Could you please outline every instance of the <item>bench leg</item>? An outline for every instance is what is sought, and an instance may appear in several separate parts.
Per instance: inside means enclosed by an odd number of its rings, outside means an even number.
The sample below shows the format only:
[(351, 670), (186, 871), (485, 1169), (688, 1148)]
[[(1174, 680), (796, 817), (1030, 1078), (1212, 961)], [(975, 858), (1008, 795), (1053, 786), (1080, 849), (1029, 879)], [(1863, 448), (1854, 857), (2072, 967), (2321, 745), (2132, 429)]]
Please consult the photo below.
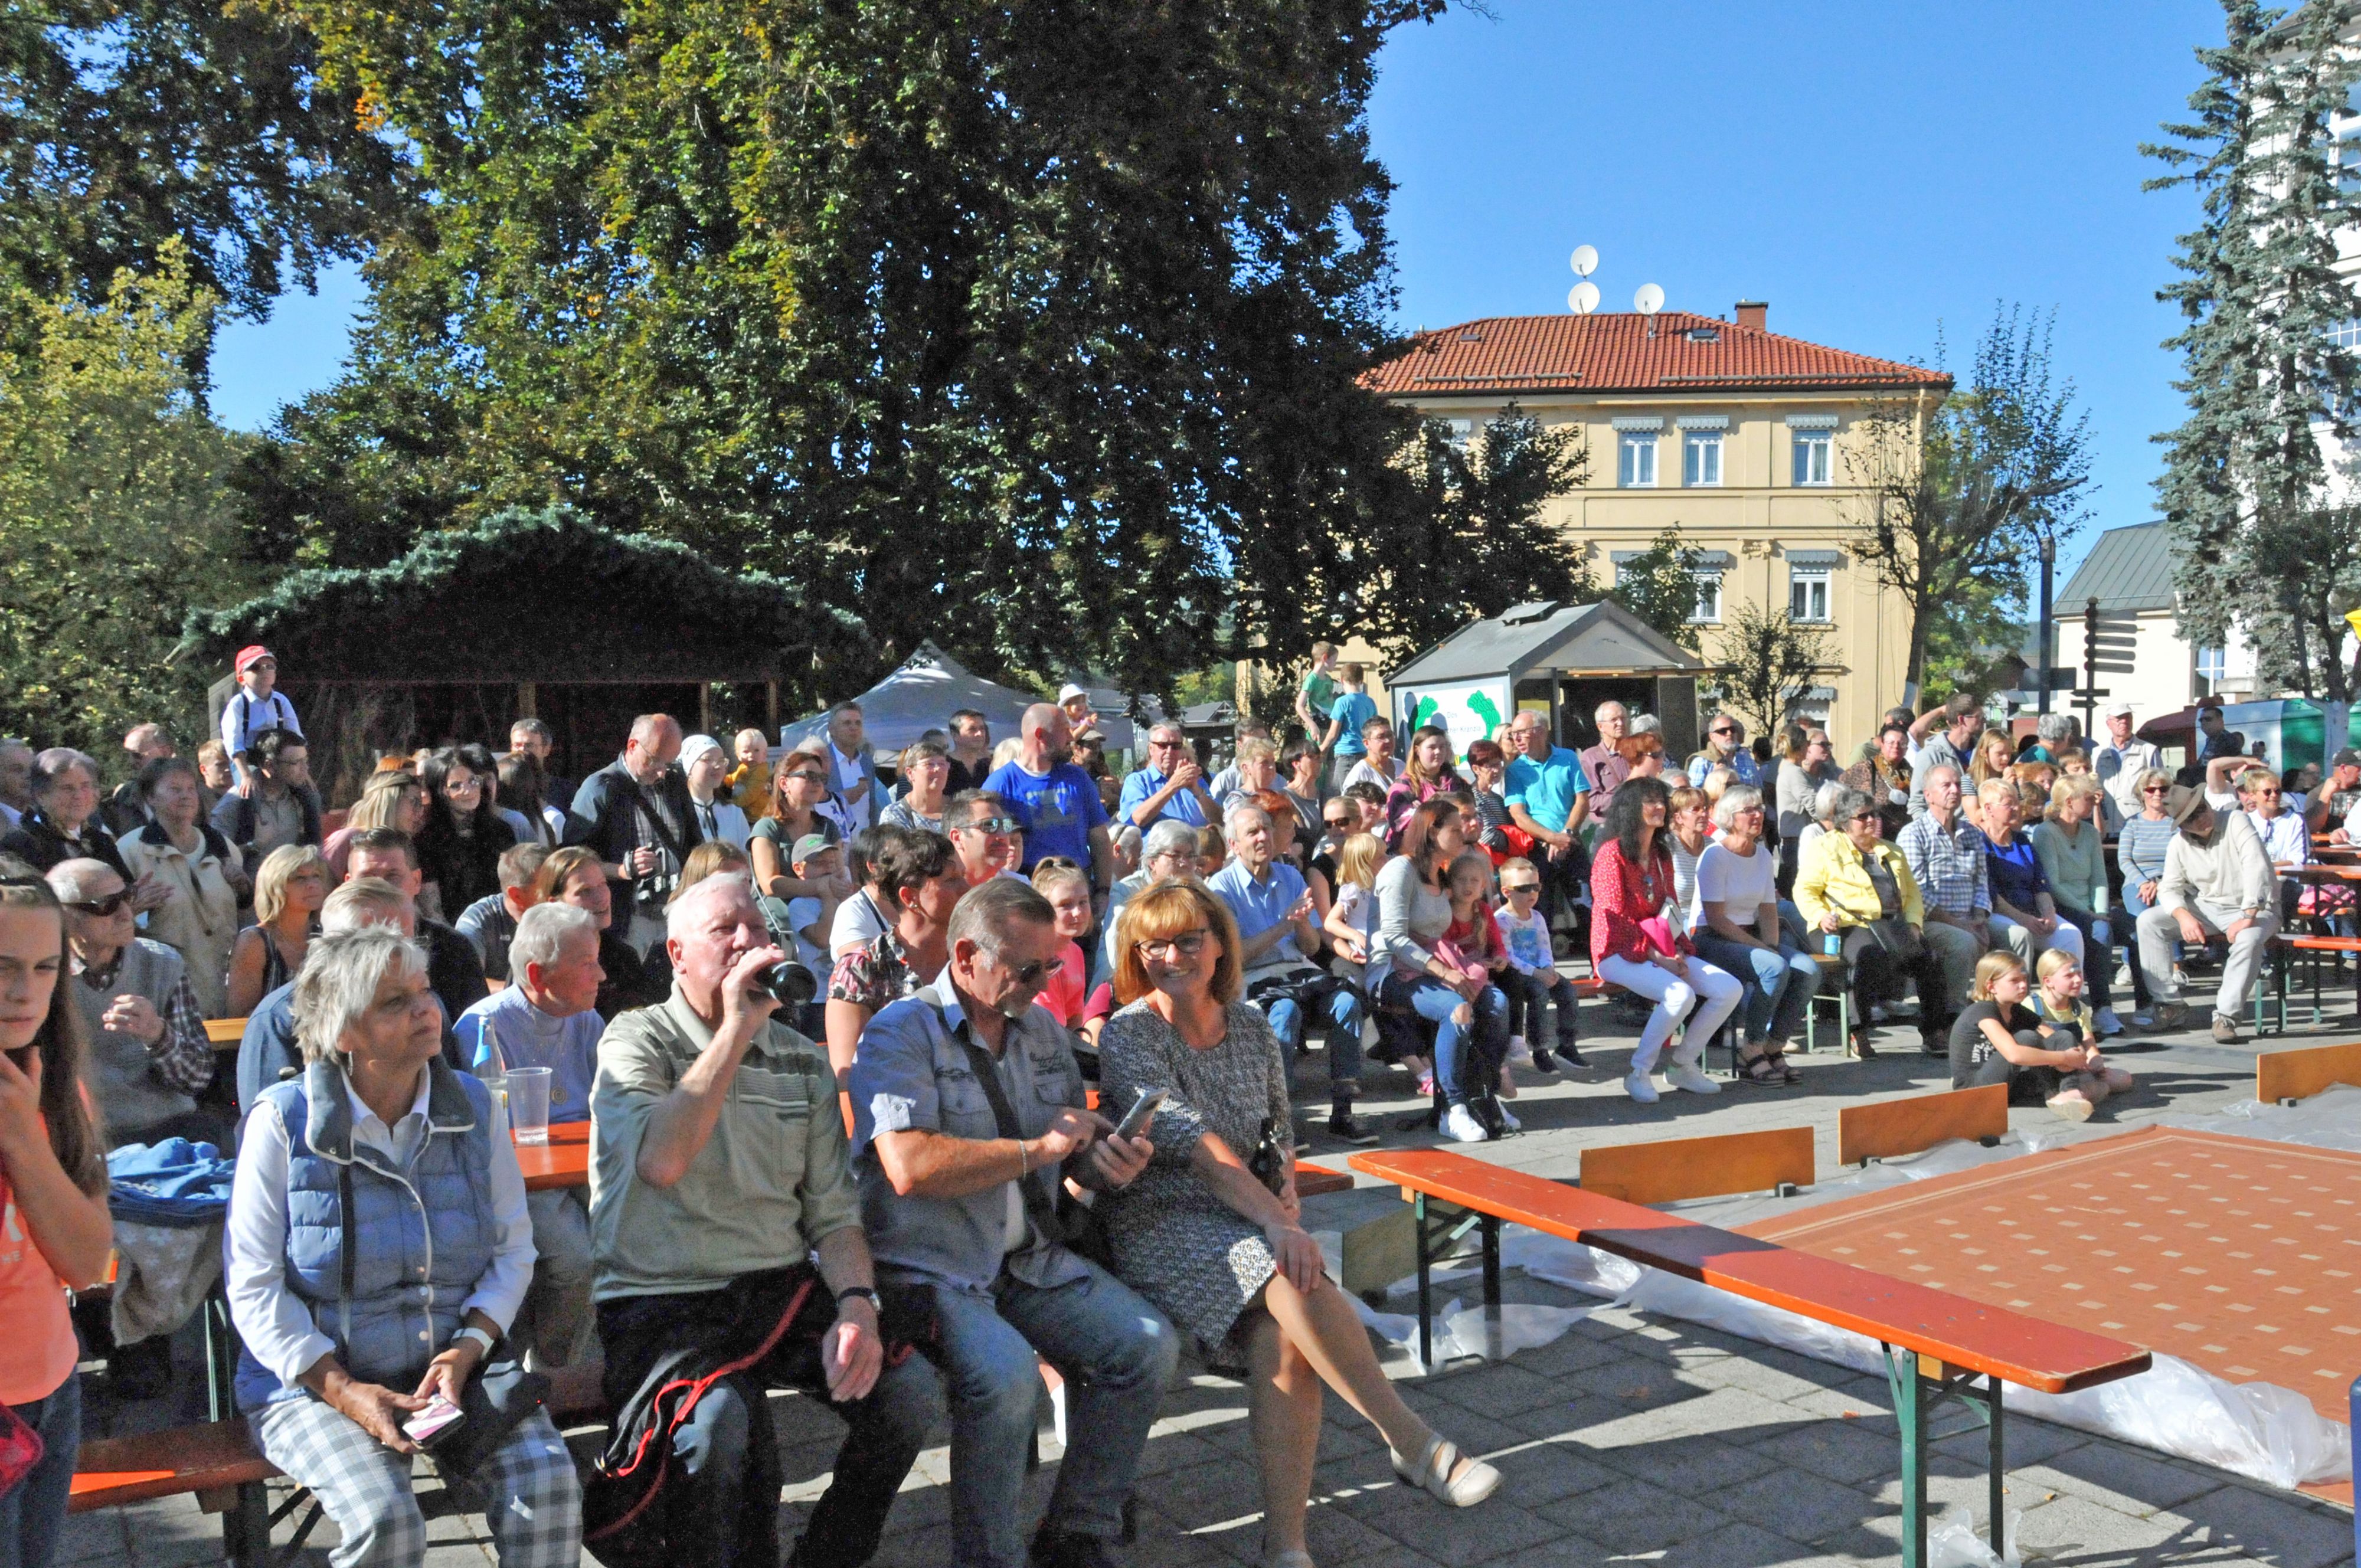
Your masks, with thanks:
[(236, 1487), (236, 1503), (223, 1515), (225, 1557), (236, 1568), (269, 1568), (270, 1512), (267, 1486), (261, 1482), (251, 1482)]
[(1902, 1522), (1901, 1532), (1902, 1568), (1927, 1568), (1927, 1505), (1926, 1424), (1922, 1383), (1914, 1353), (1884, 1349), (1900, 1440)]
[(1416, 1234), (1416, 1260), (1420, 1357), (1422, 1366), (1431, 1368), (1433, 1356), (1430, 1240), (1426, 1195), (1420, 1193), (1413, 1197), (1413, 1216)]

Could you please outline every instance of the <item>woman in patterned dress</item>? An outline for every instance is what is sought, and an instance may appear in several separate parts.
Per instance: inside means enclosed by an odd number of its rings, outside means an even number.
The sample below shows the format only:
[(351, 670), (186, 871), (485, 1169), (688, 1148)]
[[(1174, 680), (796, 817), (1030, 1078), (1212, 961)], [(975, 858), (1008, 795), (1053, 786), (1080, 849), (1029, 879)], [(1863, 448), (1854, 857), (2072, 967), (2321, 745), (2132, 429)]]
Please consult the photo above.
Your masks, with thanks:
[[(1265, 1502), (1264, 1562), (1273, 1568), (1312, 1568), (1303, 1536), (1325, 1382), (1384, 1433), (1398, 1474), (1443, 1500), (1465, 1508), (1489, 1497), (1500, 1479), (1491, 1465), (1463, 1455), (1404, 1404), (1380, 1369), (1351, 1301), (1325, 1275), (1319, 1247), (1300, 1224), (1284, 1058), (1261, 1013), (1240, 1000), (1239, 937), (1226, 905), (1200, 883), (1190, 879), (1151, 886), (1126, 905), (1119, 925), (1115, 986), (1125, 1005), (1101, 1036), (1103, 1089), (1112, 1113), (1152, 1088), (1169, 1091), (1149, 1129), (1156, 1151), (1145, 1174), (1104, 1202), (1117, 1274), (1191, 1332), (1209, 1365), (1246, 1376)], [(1279, 1191), (1274, 1193), (1248, 1165), (1268, 1128)]]

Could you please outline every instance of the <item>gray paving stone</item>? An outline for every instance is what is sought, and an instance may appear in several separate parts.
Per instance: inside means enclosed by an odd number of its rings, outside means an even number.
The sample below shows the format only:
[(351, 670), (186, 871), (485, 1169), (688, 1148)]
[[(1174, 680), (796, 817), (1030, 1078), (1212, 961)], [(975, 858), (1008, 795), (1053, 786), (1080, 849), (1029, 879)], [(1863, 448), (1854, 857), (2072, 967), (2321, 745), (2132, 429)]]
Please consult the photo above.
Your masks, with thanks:
[(1795, 1542), (1848, 1553), (1876, 1548), (1877, 1539), (1866, 1526), (1885, 1510), (1864, 1492), (1806, 1472), (1781, 1468), (1713, 1495), (1716, 1507), (1732, 1517)]
[(2012, 1469), (2012, 1482), (2017, 1486), (2051, 1487), (2061, 1493), (2083, 1497), (2114, 1509), (2137, 1516), (2167, 1510), (2220, 1487), (2224, 1483), (2218, 1472), (2209, 1475), (2165, 1457), (2095, 1439), (2055, 1456), (2048, 1462)]
[(1644, 1480), (1682, 1495), (1718, 1498), (1728, 1489), (1773, 1469), (1774, 1462), (1753, 1451), (1713, 1436), (1691, 1432), (1657, 1442), (1592, 1450), (1597, 1460), (1635, 1479)]
[(1803, 1553), (1796, 1543), (1752, 1524), (1738, 1523), (1675, 1543), (1658, 1560), (1664, 1568), (1784, 1568)]
[(2027, 1512), (2017, 1522), (2014, 1541), (2027, 1563), (2096, 1563), (2155, 1564), (2207, 1563), (2221, 1555), (2217, 1542), (2207, 1541), (2183, 1521), (2166, 1516), (2136, 1518), (2080, 1497), (2063, 1495)]
[(1539, 1516), (1600, 1543), (1615, 1553), (1633, 1554), (1658, 1552), (1686, 1539), (1726, 1527), (1731, 1520), (1691, 1498), (1644, 1482), (1623, 1481), (1543, 1507)]
[(1509, 1504), (1497, 1495), (1481, 1506), (1465, 1509), (1452, 1508), (1430, 1497), (1422, 1508), (1394, 1508), (1367, 1520), (1375, 1529), (1445, 1568), (1457, 1568), (1491, 1562), (1554, 1539), (1559, 1533), (1549, 1520)]
[(1481, 1372), (1436, 1379), (1431, 1386), (1435, 1393), (1471, 1411), (1500, 1421), (1519, 1414), (1563, 1402), (1565, 1391), (1559, 1381), (1511, 1363), (1488, 1367)]
[(1503, 1483), (1499, 1495), (1529, 1509), (1624, 1479), (1620, 1472), (1586, 1454), (1572, 1442), (1541, 1441), (1502, 1454), (1491, 1461), (1502, 1472)]
[(2233, 1484), (2177, 1505), (2164, 1519), (2180, 1518), (2205, 1531), (2207, 1540), (2284, 1568), (2323, 1568), (2353, 1559), (2355, 1541), (2353, 1516), (2309, 1500)]
[(1858, 1422), (1821, 1420), (1752, 1443), (1752, 1450), (1782, 1466), (1852, 1486), (1891, 1475), (1899, 1468), (1898, 1446), (1893, 1433), (1867, 1430)]

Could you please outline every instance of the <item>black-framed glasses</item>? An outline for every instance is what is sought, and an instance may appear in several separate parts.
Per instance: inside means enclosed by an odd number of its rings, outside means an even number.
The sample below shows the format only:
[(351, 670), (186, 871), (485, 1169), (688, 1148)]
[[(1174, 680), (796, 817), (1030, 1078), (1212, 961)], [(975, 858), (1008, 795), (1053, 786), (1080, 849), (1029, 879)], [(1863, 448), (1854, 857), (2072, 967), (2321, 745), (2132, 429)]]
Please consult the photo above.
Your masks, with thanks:
[(96, 900), (67, 902), (64, 906), (93, 917), (103, 918), (112, 916), (123, 909), (130, 902), (131, 894), (128, 890), (122, 890), (112, 895)]
[(1137, 942), (1136, 948), (1142, 956), (1152, 959), (1195, 958), (1201, 954), (1212, 934), (1210, 928), (1199, 927), (1169, 938), (1152, 938)]

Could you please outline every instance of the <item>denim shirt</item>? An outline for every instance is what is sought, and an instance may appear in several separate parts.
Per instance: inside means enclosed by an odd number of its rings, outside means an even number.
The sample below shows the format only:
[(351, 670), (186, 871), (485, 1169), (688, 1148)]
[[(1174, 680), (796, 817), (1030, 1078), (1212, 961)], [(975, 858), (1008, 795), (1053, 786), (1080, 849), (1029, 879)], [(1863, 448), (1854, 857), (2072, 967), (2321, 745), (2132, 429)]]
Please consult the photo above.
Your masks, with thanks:
[[(854, 1112), (853, 1164), (871, 1253), (881, 1268), (976, 1293), (988, 1291), (1004, 1268), (1023, 1282), (1046, 1288), (1080, 1277), (1086, 1272), (1076, 1255), (1028, 1228), (1026, 1244), (1011, 1253), (1005, 1249), (1015, 1179), (958, 1198), (938, 1199), (896, 1195), (873, 1146), (879, 1133), (918, 1129), (988, 1143), (1000, 1137), (989, 1098), (975, 1076), (964, 1043), (970, 1036), (963, 1008), (947, 968), (936, 983), (875, 1014), (862, 1033), (848, 1084)], [(1038, 1003), (1006, 1025), (999, 1068), (1001, 1085), (1025, 1138), (1043, 1134), (1059, 1108), (1086, 1106), (1085, 1087), (1073, 1056), (1071, 1035)], [(1037, 1168), (1027, 1176), (1053, 1209), (1059, 1201), (1060, 1170)]]

